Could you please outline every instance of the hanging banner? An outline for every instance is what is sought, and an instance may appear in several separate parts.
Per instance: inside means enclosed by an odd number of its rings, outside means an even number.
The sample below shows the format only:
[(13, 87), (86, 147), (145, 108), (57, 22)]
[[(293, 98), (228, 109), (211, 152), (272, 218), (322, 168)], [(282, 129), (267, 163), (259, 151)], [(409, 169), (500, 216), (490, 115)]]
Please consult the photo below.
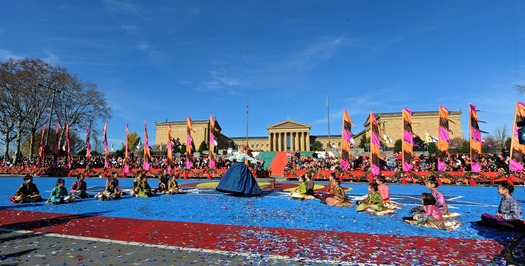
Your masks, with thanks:
[(104, 125), (103, 132), (103, 139), (105, 155), (104, 162), (104, 168), (109, 168), (108, 158), (109, 154), (109, 150), (107, 138), (107, 121)]
[(90, 135), (90, 129), (91, 123), (89, 123), (86, 132), (86, 166), (87, 168), (90, 164), (91, 152)]
[(520, 143), (520, 139), (525, 133), (525, 103), (521, 102), (517, 102), (513, 127), (513, 131), (511, 143), (510, 157), (509, 170), (512, 172), (523, 172), (523, 166), (525, 154), (525, 145)]
[(146, 172), (147, 171), (150, 169), (150, 162), (151, 154), (149, 146), (149, 138), (147, 128), (147, 123), (145, 120), (144, 125), (144, 147), (143, 168)]
[(370, 135), (371, 133), (370, 142), (370, 147), (371, 169), (371, 174), (377, 177), (380, 173), (380, 154), (381, 146), (380, 141), (379, 126), (373, 113), (370, 110), (370, 129), (371, 127)]
[(195, 132), (192, 127), (192, 121), (190, 117), (188, 115), (187, 119), (186, 128), (187, 126), (186, 145), (186, 167), (187, 169), (191, 169), (192, 165), (191, 160), (190, 162), (191, 154), (193, 149), (192, 144), (192, 140), (191, 133), (192, 131)]
[(478, 116), (477, 114), (478, 110), (476, 110), (476, 106), (470, 104), (470, 148), (471, 168), (471, 172), (479, 173), (481, 171), (481, 167), (482, 143), (481, 132), (486, 133), (480, 130), (479, 126), (479, 122), (484, 122), (478, 120)]
[(124, 173), (128, 174), (129, 172), (129, 143), (129, 131), (128, 124), (126, 124), (126, 132), (125, 130), (126, 138), (125, 142), (124, 165)]
[(446, 165), (447, 167), (446, 160), (448, 159), (449, 151), (448, 153), (450, 137), (449, 121), (451, 122), (448, 117), (450, 113), (448, 109), (440, 105), (439, 110), (439, 116), (438, 139), (438, 150), (437, 154), (438, 162), (438, 171), (442, 172), (446, 171)]
[(215, 162), (215, 147), (217, 144), (216, 138), (218, 133), (218, 131), (216, 127), (216, 122), (212, 115), (210, 113), (209, 132), (209, 165), (210, 169), (215, 169), (217, 168)]
[(348, 170), (350, 167), (351, 162), (350, 151), (351, 145), (353, 141), (352, 138), (351, 128), (353, 124), (350, 117), (345, 109), (343, 114), (342, 131), (341, 154), (341, 166), (343, 170)]
[(171, 162), (173, 161), (172, 146), (172, 135), (171, 124), (168, 124), (168, 132), (167, 151), (167, 171), (169, 175), (171, 172)]
[(402, 157), (402, 167), (404, 172), (408, 172), (413, 170), (412, 161), (414, 157), (413, 151), (414, 141), (414, 134), (412, 128), (412, 120), (411, 122), (412, 111), (406, 108), (402, 108), (403, 131), (402, 152), (403, 156)]

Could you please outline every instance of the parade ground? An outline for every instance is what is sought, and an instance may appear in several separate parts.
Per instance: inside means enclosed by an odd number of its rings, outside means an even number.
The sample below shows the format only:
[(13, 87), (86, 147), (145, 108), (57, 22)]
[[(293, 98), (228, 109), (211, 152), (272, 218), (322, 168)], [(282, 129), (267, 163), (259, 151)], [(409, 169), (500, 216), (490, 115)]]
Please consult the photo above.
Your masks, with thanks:
[[(394, 213), (383, 216), (376, 216), (350, 208), (331, 207), (316, 200), (296, 200), (289, 198), (289, 192), (298, 186), (297, 182), (278, 181), (273, 191), (266, 182), (259, 183), (264, 192), (262, 197), (235, 197), (215, 191), (218, 180), (180, 180), (179, 184), (187, 193), (176, 195), (159, 195), (149, 198), (134, 198), (129, 195), (133, 179), (120, 179), (120, 188), (129, 194), (118, 201), (101, 201), (91, 198), (77, 200), (69, 204), (51, 205), (44, 202), (15, 204), (8, 199), (23, 182), (22, 177), (2, 177), (0, 183), (0, 264), (5, 265), (216, 265), (317, 265), (322, 264), (379, 265), (506, 265), (506, 260), (500, 256), (502, 248), (521, 233), (510, 231), (503, 231), (476, 225), (482, 213), (495, 213), (500, 200), (496, 186), (463, 186), (449, 185), (439, 187), (447, 198), (450, 210), (462, 214), (457, 220), (463, 224), (455, 231), (446, 231), (417, 226), (403, 222), (402, 217), (410, 215), (409, 210), (420, 203), (419, 194), (429, 191), (424, 185), (389, 184), (392, 199), (403, 207)], [(342, 183), (352, 201), (362, 199), (367, 192), (367, 183)], [(48, 198), (58, 178), (38, 177), (33, 180), (44, 198)], [(87, 178), (88, 192), (93, 195), (103, 190), (105, 182), (104, 178)], [(525, 188), (517, 186), (513, 196), (525, 207)], [(315, 190), (322, 191), (327, 183), (317, 181)], [(150, 186), (156, 187), (158, 183), (156, 179), (149, 179)], [(75, 178), (65, 178), (68, 189)]]

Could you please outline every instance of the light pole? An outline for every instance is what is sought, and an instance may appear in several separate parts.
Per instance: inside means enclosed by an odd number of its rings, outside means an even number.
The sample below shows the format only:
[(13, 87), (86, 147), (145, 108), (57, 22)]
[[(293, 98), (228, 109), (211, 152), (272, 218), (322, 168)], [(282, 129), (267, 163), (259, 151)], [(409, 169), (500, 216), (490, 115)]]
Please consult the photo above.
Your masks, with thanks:
[(48, 87), (42, 84), (38, 83), (38, 86), (53, 90), (52, 103), (51, 101), (50, 112), (48, 122), (48, 129), (46, 133), (46, 138), (45, 142), (46, 146), (48, 146), (49, 134), (50, 130), (50, 126), (54, 104), (55, 97), (56, 93), (61, 93), (61, 91), (57, 89)]

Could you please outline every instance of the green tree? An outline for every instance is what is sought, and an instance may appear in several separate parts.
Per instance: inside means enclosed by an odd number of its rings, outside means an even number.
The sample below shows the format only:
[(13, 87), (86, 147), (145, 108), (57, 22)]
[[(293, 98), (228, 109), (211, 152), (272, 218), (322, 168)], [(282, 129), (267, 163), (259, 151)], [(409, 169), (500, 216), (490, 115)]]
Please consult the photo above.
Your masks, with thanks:
[(431, 142), (427, 144), (428, 146), (428, 151), (430, 155), (435, 154), (437, 153), (438, 149), (437, 144), (435, 142)]
[(315, 141), (311, 146), (311, 150), (314, 151), (321, 151), (323, 150), (322, 143), (318, 141)]
[(204, 151), (205, 151), (209, 150), (208, 146), (205, 141), (202, 141), (200, 145), (198, 150), (200, 154), (201, 153)]
[(511, 146), (511, 142), (512, 140), (509, 136), (505, 141), (505, 142), (504, 146), (507, 151), (510, 151)]
[(461, 149), (462, 153), (470, 153), (470, 142), (468, 141), (464, 141), (462, 144), (462, 145)]
[(359, 148), (366, 149), (366, 144), (370, 143), (370, 138), (368, 137), (363, 137), (363, 139), (362, 137), (358, 146)]
[(397, 139), (394, 144), (394, 152), (398, 153), (402, 151), (402, 141), (401, 139)]
[(414, 146), (414, 150), (419, 151), (426, 151), (426, 143), (418, 136), (417, 136), (413, 138)]
[[(138, 146), (141, 140), (141, 139), (136, 132), (133, 132), (129, 134), (128, 141), (128, 152), (131, 153), (137, 150), (137, 146)], [(125, 143), (122, 143), (122, 145), (120, 149), (115, 151), (115, 155), (118, 156), (124, 156), (125, 150)], [(144, 148), (140, 147), (139, 146), (139, 150), (141, 150)]]

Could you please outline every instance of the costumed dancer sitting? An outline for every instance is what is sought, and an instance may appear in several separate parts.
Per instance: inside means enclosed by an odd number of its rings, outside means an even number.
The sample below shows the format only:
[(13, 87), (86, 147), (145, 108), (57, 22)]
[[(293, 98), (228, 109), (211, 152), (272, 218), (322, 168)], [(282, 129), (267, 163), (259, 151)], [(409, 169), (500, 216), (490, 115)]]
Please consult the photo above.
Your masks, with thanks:
[(314, 196), (315, 192), (314, 191), (315, 185), (312, 174), (311, 173), (307, 173), (305, 176), (306, 194), (307, 195), (309, 195)]
[(311, 195), (308, 195), (307, 192), (307, 185), (305, 181), (305, 176), (307, 175), (302, 175), (304, 176), (300, 176), (299, 179), (300, 184), (296, 190), (292, 192), (290, 196), (295, 199), (313, 199), (315, 198)]
[(424, 208), (424, 211), (415, 215), (411, 217), (403, 217), (403, 220), (409, 223), (422, 226), (439, 229), (446, 230), (453, 230), (458, 228), (462, 223), (452, 220), (443, 220), (442, 212), (439, 209), (436, 204), (436, 200), (432, 194), (428, 193), (422, 193), (420, 198)]
[(158, 182), (159, 182), (157, 190), (158, 193), (168, 193), (168, 187), (170, 179), (168, 174), (167, 169), (163, 169), (162, 172), (162, 173), (158, 178)]
[(328, 184), (324, 193), (321, 193), (316, 196), (317, 197), (322, 201), (323, 201), (327, 200), (325, 199), (334, 195), (334, 186), (332, 181), (335, 179), (336, 179), (336, 174), (337, 173), (333, 172), (328, 176)]
[(64, 179), (60, 178), (59, 177), (56, 183), (56, 187), (51, 191), (50, 197), (47, 201), (48, 204), (56, 204), (69, 203), (75, 200), (75, 194), (69, 195), (67, 189), (64, 187), (65, 183)]
[(246, 146), (241, 145), (238, 151), (233, 153), (228, 159), (234, 163), (229, 168), (221, 179), (216, 188), (217, 191), (228, 193), (232, 193), (241, 196), (261, 196), (262, 191), (245, 162), (245, 160), (256, 164), (259, 161), (249, 156), (246, 152)]
[(147, 181), (147, 177), (146, 176), (143, 172), (139, 172), (136, 177), (134, 181), (134, 185), (131, 193), (133, 197), (138, 197), (145, 198), (150, 197), (156, 195), (156, 194), (151, 188)]
[(333, 195), (331, 196), (325, 197), (327, 198), (323, 201), (330, 206), (345, 207), (353, 207), (354, 205), (350, 203), (347, 199), (344, 191), (342, 187), (340, 187), (340, 180), (334, 178), (330, 180), (333, 188)]
[[(431, 178), (425, 181), (425, 186), (430, 190), (433, 197), (435, 198), (436, 202), (435, 204), (437, 208), (441, 211), (443, 218), (447, 219), (448, 218), (456, 218), (462, 215), (458, 214), (460, 213), (453, 212), (449, 212), (447, 203), (444, 194), (437, 188), (439, 184), (436, 178)], [(421, 212), (424, 211), (424, 207), (423, 209), (422, 205), (411, 210), (412, 213), (416, 213), (416, 214)]]
[[(384, 206), (383, 198), (382, 198), (381, 194), (378, 193), (378, 184), (374, 182), (369, 184), (368, 188), (368, 192), (369, 192), (367, 196), (364, 200), (360, 202), (356, 209), (356, 211), (365, 211), (374, 214), (380, 214), (378, 213), (384, 214), (393, 212), (393, 210), (389, 209)], [(380, 213), (384, 211), (388, 211), (384, 213)]]
[(33, 182), (33, 177), (28, 174), (23, 177), (24, 183), (19, 187), (15, 193), (15, 196), (10, 197), (10, 200), (14, 203), (32, 202), (36, 202), (43, 201), (43, 200), (37, 187)]
[(517, 229), (522, 230), (525, 228), (524, 223), (521, 219), (522, 219), (522, 209), (518, 202), (512, 195), (514, 189), (513, 185), (505, 181), (504, 181), (498, 185), (497, 190), (498, 194), (502, 196), (498, 209), (495, 215), (486, 213), (482, 214), (481, 219), (478, 223), (482, 225), (512, 230)]
[(119, 188), (119, 182), (117, 178), (118, 174), (114, 173), (113, 175), (108, 176), (106, 182), (104, 191), (99, 193), (94, 197), (101, 200), (113, 200), (120, 199), (121, 195), (123, 195), (123, 193)]
[(76, 197), (81, 198), (87, 198), (92, 197), (86, 192), (87, 188), (87, 185), (85, 181), (84, 182), (84, 177), (82, 173), (79, 173), (77, 176), (77, 181), (74, 182), (70, 188), (70, 193)]
[(168, 185), (168, 193), (171, 194), (181, 194), (185, 193), (179, 186), (177, 180), (179, 176), (179, 174), (177, 173), (172, 175)]
[(380, 175), (377, 179), (376, 182), (378, 186), (378, 190), (377, 192), (381, 195), (384, 205), (384, 207), (391, 209), (400, 209), (400, 205), (397, 203), (390, 201), (390, 192), (389, 188), (386, 184), (386, 180), (384, 175)]

